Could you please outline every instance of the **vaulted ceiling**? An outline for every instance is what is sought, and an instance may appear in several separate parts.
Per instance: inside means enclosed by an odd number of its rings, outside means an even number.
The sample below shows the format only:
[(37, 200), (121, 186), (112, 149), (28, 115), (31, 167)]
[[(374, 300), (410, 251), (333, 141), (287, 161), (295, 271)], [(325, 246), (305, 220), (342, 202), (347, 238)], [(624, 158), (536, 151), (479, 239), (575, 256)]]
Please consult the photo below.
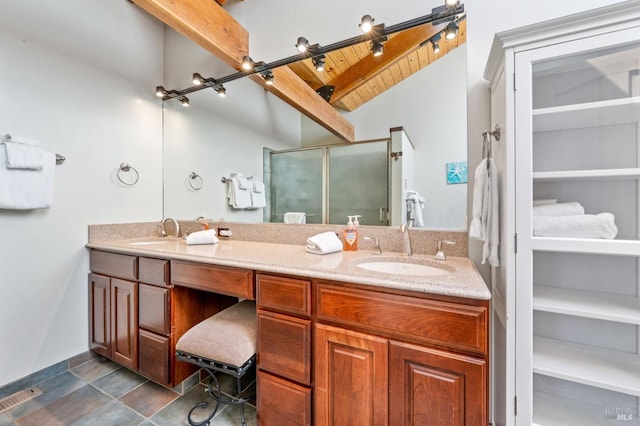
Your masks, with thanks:
[[(253, 74), (250, 78), (278, 97), (340, 138), (346, 141), (354, 141), (354, 126), (346, 120), (338, 110), (352, 111), (445, 55), (466, 41), (466, 19), (459, 21), (458, 37), (453, 40), (440, 39), (440, 52), (436, 54), (431, 43), (427, 42), (430, 38), (444, 30), (444, 24), (437, 25), (427, 24), (392, 34), (384, 44), (384, 54), (378, 57), (372, 56), (369, 41), (325, 54), (325, 71), (317, 72), (310, 58), (272, 70), (275, 78), (273, 85), (266, 85), (264, 79), (258, 74)], [(219, 0), (215, 3), (209, 0), (131, 0), (136, 4), (170, 27), (187, 37), (235, 69), (240, 70), (243, 56), (249, 55), (248, 32), (221, 7), (228, 0)], [(315, 92), (323, 86), (334, 86), (333, 92), (327, 101)]]

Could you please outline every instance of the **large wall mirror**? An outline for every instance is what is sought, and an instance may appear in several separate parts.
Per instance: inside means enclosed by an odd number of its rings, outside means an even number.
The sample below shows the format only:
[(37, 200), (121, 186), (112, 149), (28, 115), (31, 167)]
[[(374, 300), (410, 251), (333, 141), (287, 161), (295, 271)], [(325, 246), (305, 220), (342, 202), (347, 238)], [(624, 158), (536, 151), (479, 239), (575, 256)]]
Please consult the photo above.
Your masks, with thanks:
[[(269, 151), (290, 151), (345, 143), (246, 77), (225, 85), (228, 95), (221, 99), (213, 89), (207, 89), (189, 94), (190, 105), (187, 109), (175, 100), (164, 101), (163, 164), (163, 216), (187, 220), (202, 216), (210, 219), (243, 222), (272, 221), (273, 215), (263, 209), (233, 209), (227, 201), (227, 184), (221, 181), (235, 173), (269, 180), (263, 168)], [(464, 229), (466, 225), (466, 177), (451, 179), (451, 168), (454, 164), (458, 173), (466, 164), (466, 65), (466, 45), (463, 37), (454, 45), (440, 43), (441, 53), (434, 55), (433, 43), (426, 43), (381, 74), (368, 85), (341, 96), (339, 101), (334, 104), (354, 126), (358, 141), (390, 138), (390, 129), (402, 127), (413, 144), (413, 182), (398, 182), (401, 188), (416, 191), (424, 197), (423, 222), (426, 229)], [(189, 87), (193, 72), (214, 77), (236, 72), (184, 37), (170, 29), (165, 29), (165, 87)], [(292, 69), (314, 88), (327, 84), (337, 77), (328, 71), (318, 75), (309, 60), (291, 65)], [(325, 65), (329, 69), (348, 68), (347, 64), (356, 61), (348, 55), (368, 56), (369, 47), (359, 46), (352, 52), (340, 52)], [(466, 18), (460, 21), (459, 36), (466, 37)], [(339, 212), (349, 212), (349, 206), (336, 206)], [(360, 162), (357, 154), (345, 161)], [(366, 179), (362, 185), (372, 185), (371, 180)], [(194, 182), (193, 173), (199, 177)]]

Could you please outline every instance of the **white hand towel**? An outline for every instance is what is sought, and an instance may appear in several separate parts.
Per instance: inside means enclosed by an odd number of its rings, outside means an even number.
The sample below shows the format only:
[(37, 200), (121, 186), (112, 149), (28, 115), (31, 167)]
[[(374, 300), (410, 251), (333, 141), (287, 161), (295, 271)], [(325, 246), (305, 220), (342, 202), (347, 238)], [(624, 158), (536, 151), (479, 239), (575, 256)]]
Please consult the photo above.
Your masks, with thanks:
[(47, 152), (43, 152), (43, 160), (44, 162), (42, 170), (6, 169), (6, 149), (0, 149), (0, 209), (12, 209), (21, 210), (49, 208), (53, 200), (55, 169), (55, 154)]
[(472, 219), (469, 230), (469, 237), (480, 240), (485, 240), (482, 232), (483, 226), (482, 222), (483, 206), (483, 198), (485, 193), (488, 180), (487, 164), (487, 160), (483, 159), (477, 167), (475, 173), (472, 207)]
[(617, 234), (617, 228), (614, 222), (614, 215), (606, 212), (595, 215), (551, 216), (533, 216), (533, 236), (549, 237), (582, 238), (613, 239)]
[(486, 226), (484, 234), (485, 238), (483, 246), (483, 256), (482, 263), (488, 262), (492, 267), (499, 267), (498, 244), (499, 246), (499, 200), (498, 189), (497, 170), (493, 161), (489, 161), (489, 167), (487, 183), (487, 196), (483, 202), (487, 204)]
[(425, 198), (418, 193), (414, 191), (407, 190), (405, 195), (407, 203), (409, 218), (414, 220), (414, 226), (419, 227), (424, 227), (424, 222), (422, 213), (425, 206)]
[(212, 229), (206, 230), (190, 233), (186, 238), (186, 244), (190, 245), (215, 244), (219, 242), (219, 240), (216, 236), (216, 231)]
[(252, 208), (256, 209), (259, 208), (264, 208), (266, 205), (265, 187), (264, 183), (258, 180), (253, 179), (251, 192)]
[(533, 200), (533, 206), (538, 206), (557, 203), (557, 199), (535, 199), (537, 200)]
[(545, 204), (533, 207), (532, 212), (533, 216), (560, 216), (577, 215), (581, 215), (585, 214), (584, 208), (580, 203), (576, 202), (569, 202), (565, 203)]
[(240, 188), (239, 179), (235, 176), (228, 179), (228, 191), (227, 196), (229, 200), (229, 204), (233, 207), (239, 209), (245, 209), (251, 207), (251, 194), (249, 190)]
[(302, 224), (306, 223), (306, 213), (302, 212), (288, 212), (284, 214), (284, 223), (291, 224)]
[(316, 254), (325, 254), (337, 252), (342, 250), (343, 246), (340, 240), (334, 232), (330, 231), (315, 235), (307, 239), (306, 250), (311, 253)]
[(248, 179), (242, 174), (238, 173), (233, 176), (237, 179), (238, 185), (240, 189), (248, 190), (251, 186)]
[(5, 143), (6, 155), (6, 168), (13, 169), (38, 170), (42, 170), (44, 163), (43, 149), (25, 144), (19, 143), (9, 142)]

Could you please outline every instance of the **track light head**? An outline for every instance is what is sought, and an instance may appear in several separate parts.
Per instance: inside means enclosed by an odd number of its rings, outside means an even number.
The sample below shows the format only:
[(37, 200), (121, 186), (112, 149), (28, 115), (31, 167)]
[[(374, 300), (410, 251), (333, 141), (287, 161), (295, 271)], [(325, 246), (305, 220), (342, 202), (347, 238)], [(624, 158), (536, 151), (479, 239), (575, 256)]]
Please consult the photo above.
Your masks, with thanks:
[(181, 104), (186, 107), (190, 106), (189, 105), (189, 99), (185, 96), (183, 96), (178, 99)]
[(264, 72), (263, 71), (262, 75), (265, 81), (265, 84), (272, 86), (274, 83), (274, 78), (273, 73), (269, 70)]
[(168, 93), (166, 89), (162, 86), (157, 86), (156, 89), (155, 93), (157, 97), (161, 98), (165, 96)]
[(373, 54), (374, 57), (377, 57), (382, 55), (384, 51), (384, 48), (382, 43), (375, 41), (377, 42), (372, 42), (371, 46), (371, 50)]
[(312, 62), (317, 71), (320, 72), (324, 71), (325, 67), (325, 57), (326, 56), (322, 55), (321, 56), (313, 58), (312, 57)]
[(360, 30), (364, 33), (366, 33), (370, 32), (373, 27), (374, 19), (374, 18), (369, 15), (365, 15), (361, 18), (361, 22), (359, 25)]
[(309, 42), (306, 38), (301, 36), (297, 40), (296, 44), (295, 45), (298, 52), (302, 53), (306, 52), (309, 47)]
[(221, 85), (213, 89), (217, 92), (217, 93), (219, 97), (226, 97), (226, 89), (224, 88), (225, 87)]
[(447, 26), (445, 32), (445, 38), (448, 40), (456, 39), (458, 31), (459, 28), (457, 23), (454, 19), (447, 24)]
[(254, 63), (250, 56), (244, 56), (241, 64), (242, 68), (243, 69), (247, 71), (253, 69)]
[(193, 73), (192, 80), (193, 84), (197, 85), (201, 85), (203, 84), (205, 79), (198, 73), (196, 72), (197, 73)]
[(434, 41), (432, 40), (433, 49), (434, 53), (438, 54), (440, 51), (440, 49), (438, 41)]
[(460, 4), (460, 1), (458, 0), (445, 0), (445, 8), (448, 9), (453, 9), (457, 8)]

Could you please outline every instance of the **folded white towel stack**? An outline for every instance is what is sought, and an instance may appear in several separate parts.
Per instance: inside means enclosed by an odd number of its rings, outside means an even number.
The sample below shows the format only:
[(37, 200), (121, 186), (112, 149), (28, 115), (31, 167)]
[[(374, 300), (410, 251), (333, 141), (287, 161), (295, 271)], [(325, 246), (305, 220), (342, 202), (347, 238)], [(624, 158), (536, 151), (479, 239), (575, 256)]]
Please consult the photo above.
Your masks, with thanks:
[(291, 224), (302, 224), (306, 223), (306, 213), (302, 212), (288, 212), (284, 214), (284, 223)]
[(585, 214), (584, 208), (580, 203), (576, 202), (568, 202), (564, 203), (560, 203), (544, 204), (536, 206), (533, 206), (533, 212), (532, 212), (534, 216), (562, 216), (581, 215)]
[(342, 243), (338, 237), (334, 232), (329, 231), (319, 234), (317, 234), (307, 239), (306, 250), (311, 253), (316, 254), (327, 254), (342, 251), (343, 246)]
[(8, 169), (40, 170), (44, 167), (44, 151), (40, 148), (26, 144), (18, 143), (9, 142), (5, 143), (6, 155), (6, 165)]
[[(55, 169), (55, 154), (40, 150), (42, 168), (38, 169), (32, 168), (12, 168), (8, 166), (6, 146), (22, 145), (11, 142), (5, 142), (4, 146), (0, 146), (0, 209), (12, 209), (21, 210), (49, 208), (53, 200)], [(33, 166), (32, 158), (28, 155), (24, 157), (18, 156), (13, 164), (21, 166)]]
[(227, 196), (229, 200), (229, 205), (237, 209), (243, 209), (250, 208), (252, 203), (251, 198), (251, 191), (249, 190), (249, 186), (248, 181), (244, 179), (245, 184), (245, 188), (241, 188), (241, 182), (240, 182), (242, 178), (238, 178), (238, 176), (233, 176), (228, 179), (228, 191)]
[(535, 199), (537, 200), (533, 200), (533, 206), (538, 206), (557, 203), (557, 199)]
[(533, 216), (533, 236), (550, 237), (614, 239), (617, 234), (617, 228), (614, 222), (614, 215), (610, 213), (606, 212), (595, 215), (587, 214), (582, 215), (560, 216)]
[(186, 244), (190, 245), (217, 244), (219, 240), (216, 235), (216, 231), (212, 229), (206, 230), (190, 233), (186, 238)]
[(263, 182), (254, 178), (252, 181), (252, 188), (251, 192), (252, 208), (256, 209), (259, 208), (264, 208), (266, 205), (265, 186)]

